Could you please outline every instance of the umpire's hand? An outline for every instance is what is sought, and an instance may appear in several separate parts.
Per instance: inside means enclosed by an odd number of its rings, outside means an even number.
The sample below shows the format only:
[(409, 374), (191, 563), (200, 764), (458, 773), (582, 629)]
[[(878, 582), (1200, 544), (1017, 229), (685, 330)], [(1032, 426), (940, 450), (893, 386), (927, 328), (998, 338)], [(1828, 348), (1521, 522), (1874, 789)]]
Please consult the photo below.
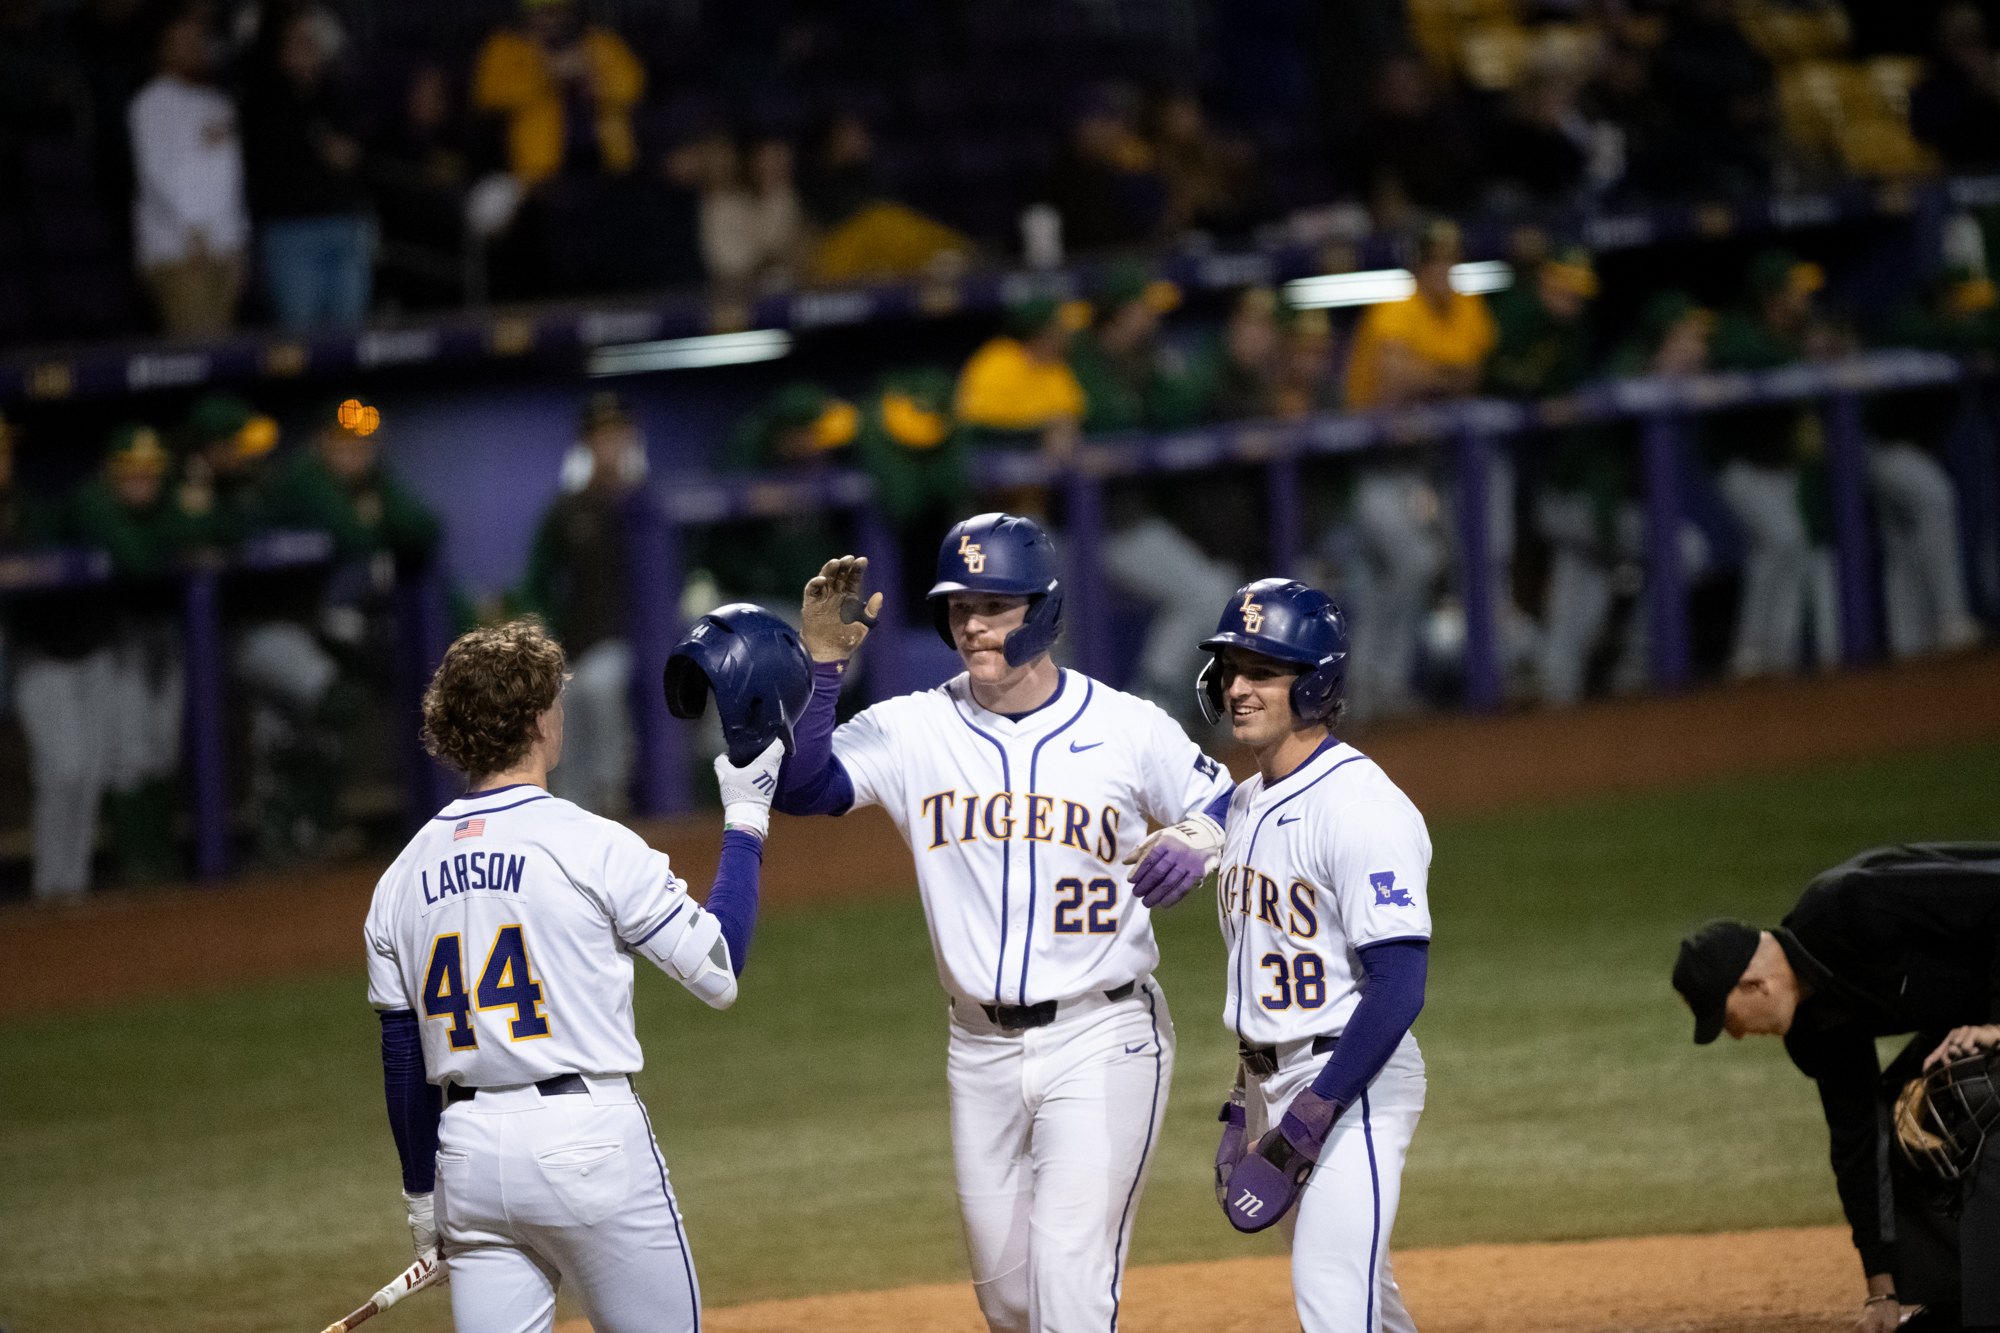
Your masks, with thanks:
[(847, 660), (866, 637), (882, 606), (882, 594), (878, 591), (863, 604), (861, 592), (868, 562), (866, 558), (847, 555), (828, 561), (805, 587), (802, 611), (802, 640), (814, 662), (838, 662)]
[(1952, 1030), (1941, 1043), (1925, 1060), (1923, 1067), (1926, 1071), (1941, 1063), (2000, 1047), (2000, 1024), (1967, 1025)]

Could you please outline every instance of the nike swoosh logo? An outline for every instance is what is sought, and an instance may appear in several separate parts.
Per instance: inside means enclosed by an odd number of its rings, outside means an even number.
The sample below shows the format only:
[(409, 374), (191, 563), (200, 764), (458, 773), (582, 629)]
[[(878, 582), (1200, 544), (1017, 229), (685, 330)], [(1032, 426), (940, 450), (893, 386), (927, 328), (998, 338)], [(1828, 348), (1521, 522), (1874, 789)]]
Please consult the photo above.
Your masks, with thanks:
[(1276, 822), (1278, 826), (1283, 826), (1289, 823), (1295, 822), (1299, 822), (1301, 817), (1296, 816), (1288, 817), (1281, 816)]
[(1098, 742), (1087, 745), (1080, 745), (1073, 740), (1068, 747), (1072, 753), (1080, 753), (1092, 749), (1097, 748), (1104, 744), (1103, 742)]
[(1139, 1053), (1145, 1049), (1147, 1044), (1143, 1042), (1137, 1045), (1131, 1046), (1125, 1046), (1124, 1051), (1128, 1054)]

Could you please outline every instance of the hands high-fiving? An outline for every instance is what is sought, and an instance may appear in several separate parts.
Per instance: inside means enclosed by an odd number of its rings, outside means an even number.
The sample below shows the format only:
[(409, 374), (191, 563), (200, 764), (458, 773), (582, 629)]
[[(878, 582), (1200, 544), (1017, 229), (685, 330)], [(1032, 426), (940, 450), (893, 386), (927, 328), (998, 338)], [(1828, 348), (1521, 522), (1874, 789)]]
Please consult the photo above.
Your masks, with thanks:
[(863, 582), (868, 563), (866, 557), (844, 556), (828, 561), (805, 587), (802, 611), (802, 639), (812, 659), (817, 662), (845, 661), (858, 648), (881, 609), (883, 596), (879, 591), (863, 601)]

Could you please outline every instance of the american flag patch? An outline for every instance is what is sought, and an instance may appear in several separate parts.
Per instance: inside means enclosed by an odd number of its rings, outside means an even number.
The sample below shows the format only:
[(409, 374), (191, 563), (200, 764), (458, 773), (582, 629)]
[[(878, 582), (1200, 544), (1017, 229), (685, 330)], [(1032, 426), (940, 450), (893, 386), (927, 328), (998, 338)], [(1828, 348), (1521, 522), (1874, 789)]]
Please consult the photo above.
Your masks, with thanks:
[(454, 841), (466, 838), (483, 836), (485, 822), (483, 818), (473, 818), (458, 822), (455, 826), (453, 835)]

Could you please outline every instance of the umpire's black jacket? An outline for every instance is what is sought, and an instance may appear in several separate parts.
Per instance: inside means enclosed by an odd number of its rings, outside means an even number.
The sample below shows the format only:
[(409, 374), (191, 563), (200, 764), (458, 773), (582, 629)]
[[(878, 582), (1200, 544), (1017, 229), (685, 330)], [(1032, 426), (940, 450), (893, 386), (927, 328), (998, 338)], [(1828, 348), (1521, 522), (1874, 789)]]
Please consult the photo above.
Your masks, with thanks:
[(1893, 1135), (1874, 1038), (1916, 1031), (1917, 1036), (1889, 1068), (1897, 1084), (1914, 1076), (1922, 1059), (1955, 1027), (1992, 1022), (2000, 1007), (2000, 844), (1923, 844), (1873, 850), (1821, 875), (1810, 885), (1774, 935), (1813, 994), (1800, 1004), (1784, 1044), (1797, 1067), (1817, 1082), (1831, 1136), (1831, 1158), (1843, 1207), (1869, 1276), (1896, 1269), (1894, 1203), (1888, 1177)]

